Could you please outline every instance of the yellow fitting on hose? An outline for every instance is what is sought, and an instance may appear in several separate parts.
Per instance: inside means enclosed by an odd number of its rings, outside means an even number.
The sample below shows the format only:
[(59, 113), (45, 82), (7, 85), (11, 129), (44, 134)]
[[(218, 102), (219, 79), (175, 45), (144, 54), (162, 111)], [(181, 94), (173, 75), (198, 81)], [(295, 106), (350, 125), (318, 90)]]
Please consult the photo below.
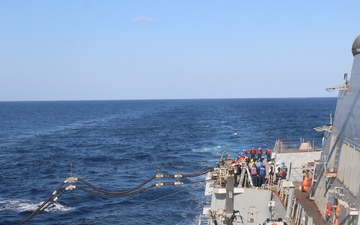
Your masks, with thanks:
[(77, 187), (71, 184), (69, 186), (64, 189), (67, 190), (71, 190), (76, 188)]
[(183, 183), (184, 182), (177, 181), (173, 183), (175, 184), (173, 185), (182, 185)]
[(159, 182), (155, 185), (158, 186), (164, 186), (164, 183), (160, 182)]
[(70, 177), (68, 178), (63, 182), (66, 183), (72, 183), (78, 180), (79, 179), (74, 177)]

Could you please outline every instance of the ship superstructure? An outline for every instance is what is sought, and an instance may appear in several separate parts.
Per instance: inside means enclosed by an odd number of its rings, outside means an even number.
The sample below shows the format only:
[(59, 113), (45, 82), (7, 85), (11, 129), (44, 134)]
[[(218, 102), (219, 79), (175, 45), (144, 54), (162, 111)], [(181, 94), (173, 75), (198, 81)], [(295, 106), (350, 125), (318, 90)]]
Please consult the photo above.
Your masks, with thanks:
[[(203, 212), (208, 218), (206, 224), (213, 225), (224, 224), (228, 225), (239, 224), (250, 225), (283, 224), (320, 225), (324, 224), (345, 225), (360, 225), (359, 215), (360, 211), (360, 163), (360, 35), (353, 42), (352, 51), (354, 60), (350, 78), (345, 73), (344, 84), (327, 90), (339, 89), (339, 94), (333, 123), (331, 116), (330, 124), (315, 128), (319, 132), (324, 132), (321, 150), (309, 149), (302, 151), (281, 152), (274, 148), (275, 158), (272, 163), (285, 160), (288, 165), (293, 165), (293, 171), (299, 170), (300, 179), (289, 175), (284, 179), (273, 182), (267, 173), (266, 183), (259, 187), (254, 186), (249, 169), (248, 162), (240, 161), (235, 165), (229, 154), (223, 155), (214, 171), (207, 173), (205, 195), (211, 195), (211, 205), (204, 208)], [(277, 141), (275, 146), (278, 150), (282, 143)]]
[(360, 35), (355, 40), (352, 47), (352, 51), (354, 58), (350, 79), (348, 79), (347, 74), (344, 75), (345, 83), (332, 89), (340, 89), (335, 112), (334, 123), (329, 125), (328, 129), (324, 129), (324, 134), (321, 160), (316, 163), (314, 178), (312, 186), (311, 194), (319, 210), (327, 224), (360, 224), (359, 216), (360, 202), (360, 178), (359, 180), (360, 171), (360, 89)]

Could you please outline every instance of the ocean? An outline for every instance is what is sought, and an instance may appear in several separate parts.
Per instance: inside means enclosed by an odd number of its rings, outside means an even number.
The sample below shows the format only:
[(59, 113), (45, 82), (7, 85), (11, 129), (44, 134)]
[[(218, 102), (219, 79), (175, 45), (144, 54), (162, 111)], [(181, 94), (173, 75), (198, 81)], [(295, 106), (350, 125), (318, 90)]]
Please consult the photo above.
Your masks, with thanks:
[[(299, 147), (301, 137), (314, 143), (316, 147), (321, 147), (322, 133), (318, 133), (312, 129), (329, 123), (329, 115), (335, 112), (336, 98), (284, 98), (282, 99), (235, 99), (179, 100), (83, 101), (0, 102), (0, 224), (18, 224), (39, 207), (64, 180), (70, 177), (80, 178), (100, 188), (112, 191), (120, 191), (134, 187), (158, 173), (174, 174), (178, 173), (189, 174), (201, 172), (213, 167), (224, 152), (229, 152), (235, 156), (241, 149), (254, 147), (273, 148), (276, 139), (280, 139), (290, 147)], [(93, 189), (78, 181), (74, 182), (75, 189), (64, 192), (57, 202), (25, 223), (30, 224), (164, 224), (197, 224), (203, 207), (211, 202), (209, 196), (204, 196), (204, 175), (200, 176), (175, 179), (168, 178), (162, 179), (156, 178), (147, 183), (145, 187), (161, 182), (181, 181), (184, 185), (174, 186), (154, 187), (143, 192), (128, 196), (119, 196), (112, 198), (95, 195), (84, 191)], [(60, 191), (69, 186), (67, 182)]]

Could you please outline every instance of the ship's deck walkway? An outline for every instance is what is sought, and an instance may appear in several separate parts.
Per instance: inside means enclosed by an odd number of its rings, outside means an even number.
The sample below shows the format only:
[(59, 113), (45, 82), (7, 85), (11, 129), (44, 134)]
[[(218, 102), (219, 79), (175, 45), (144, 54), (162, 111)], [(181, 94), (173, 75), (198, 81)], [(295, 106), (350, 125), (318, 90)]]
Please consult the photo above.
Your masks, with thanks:
[(309, 216), (313, 218), (313, 223), (316, 225), (326, 225), (325, 221), (323, 220), (322, 216), (319, 211), (314, 201), (309, 199), (309, 196), (307, 192), (303, 192), (299, 190), (295, 190), (295, 197), (297, 198), (297, 202), (301, 205)]

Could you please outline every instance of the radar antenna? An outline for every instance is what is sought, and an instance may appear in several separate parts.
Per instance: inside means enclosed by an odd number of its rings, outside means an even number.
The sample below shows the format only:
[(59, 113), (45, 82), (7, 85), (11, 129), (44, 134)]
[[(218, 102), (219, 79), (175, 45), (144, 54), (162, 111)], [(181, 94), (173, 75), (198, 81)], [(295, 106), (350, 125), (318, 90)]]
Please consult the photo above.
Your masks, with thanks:
[(330, 126), (334, 125), (333, 124), (332, 118), (332, 114), (331, 113), (329, 114), (330, 120)]
[(345, 73), (344, 74), (345, 85), (348, 85), (348, 75), (349, 74)]

